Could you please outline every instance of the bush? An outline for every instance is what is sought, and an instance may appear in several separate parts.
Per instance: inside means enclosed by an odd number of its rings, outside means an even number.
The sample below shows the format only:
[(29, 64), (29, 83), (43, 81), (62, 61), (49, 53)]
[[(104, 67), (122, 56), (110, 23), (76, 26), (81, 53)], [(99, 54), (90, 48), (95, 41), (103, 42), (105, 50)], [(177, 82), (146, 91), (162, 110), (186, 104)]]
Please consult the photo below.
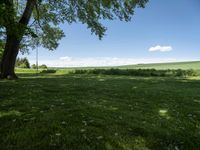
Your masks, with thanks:
[(1, 39), (0, 41), (0, 63), (2, 58), (2, 57), (5, 44)]
[(27, 68), (27, 65), (23, 63), (19, 65), (18, 64), (18, 68)]
[(56, 73), (56, 70), (42, 70), (41, 73)]
[(15, 66), (19, 68), (30, 68), (30, 64), (27, 58), (17, 58)]
[(2, 58), (3, 52), (3, 50), (0, 46), (0, 63)]
[(121, 75), (138, 76), (146, 76), (146, 77), (151, 76), (166, 77), (164, 76), (171, 77), (181, 77), (190, 76), (194, 76), (196, 75), (195, 71), (191, 70), (180, 70), (182, 69), (174, 70), (165, 70), (147, 69), (116, 69), (113, 68), (109, 69), (100, 69), (82, 70), (75, 70), (68, 73), (75, 74), (95, 74), (112, 75)]
[(48, 67), (44, 64), (43, 64), (38, 67), (41, 69), (47, 69)]
[(37, 67), (34, 63), (31, 67), (33, 69), (37, 69)]
[[(0, 65), (1, 63), (3, 52), (3, 50), (0, 46)], [(1, 69), (1, 64), (0, 66), (0, 71)]]

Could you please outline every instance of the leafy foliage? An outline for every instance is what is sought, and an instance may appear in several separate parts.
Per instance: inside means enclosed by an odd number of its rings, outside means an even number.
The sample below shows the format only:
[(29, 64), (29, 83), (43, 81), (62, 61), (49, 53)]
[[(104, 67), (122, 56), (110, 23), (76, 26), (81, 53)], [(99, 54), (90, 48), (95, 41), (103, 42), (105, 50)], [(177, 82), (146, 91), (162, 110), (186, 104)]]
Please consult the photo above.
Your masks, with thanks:
[(2, 32), (4, 31), (2, 30), (1, 29), (0, 27), (0, 63), (2, 58), (2, 57), (5, 44), (5, 37), (4, 37)]
[[(43, 64), (39, 66), (38, 67), (40, 69), (47, 69), (48, 68), (47, 65)], [(32, 69), (37, 69), (37, 66), (38, 65), (34, 64), (32, 65), (31, 66)]]
[(16, 62), (15, 66), (16, 64), (16, 67), (21, 68), (30, 68), (30, 64), (27, 58), (17, 58)]
[[(19, 36), (24, 35), (20, 48), (22, 52), (28, 52), (28, 47), (36, 48), (38, 46), (42, 46), (51, 50), (56, 49), (59, 43), (58, 42), (61, 38), (65, 36), (62, 30), (59, 25), (66, 22), (70, 24), (78, 22), (86, 24), (89, 29), (101, 39), (105, 33), (106, 27), (102, 24), (103, 20), (111, 20), (118, 19), (122, 21), (130, 21), (132, 16), (134, 13), (134, 8), (139, 7), (145, 8), (144, 7), (148, 0), (100, 0), (38, 0), (20, 0), (22, 1), (14, 0), (1, 0), (0, 5), (0, 29), (4, 35), (6, 29), (13, 33), (17, 33)], [(25, 8), (30, 1), (35, 2), (32, 18), (27, 27), (19, 23), (19, 21), (22, 17)], [(25, 33), (22, 33), (22, 29), (25, 29)]]
[(46, 70), (42, 70), (41, 73), (56, 73), (56, 70), (50, 69), (51, 70), (48, 69)]
[(169, 70), (165, 70), (147, 69), (118, 69), (112, 68), (110, 69), (90, 69), (86, 70), (82, 69), (70, 71), (70, 74), (95, 74), (112, 75), (120, 75), (137, 76), (150, 76), (167, 77), (179, 77), (192, 76), (196, 76), (196, 72), (193, 70), (180, 70), (182, 69), (173, 70), (167, 69)]
[(34, 63), (33, 65), (31, 65), (32, 70), (33, 69), (37, 69), (37, 67)]
[(41, 69), (47, 69), (48, 68), (47, 65), (43, 64), (38, 67)]
[(1, 63), (1, 59), (3, 54), (3, 46), (2, 48), (0, 44), (0, 61)]

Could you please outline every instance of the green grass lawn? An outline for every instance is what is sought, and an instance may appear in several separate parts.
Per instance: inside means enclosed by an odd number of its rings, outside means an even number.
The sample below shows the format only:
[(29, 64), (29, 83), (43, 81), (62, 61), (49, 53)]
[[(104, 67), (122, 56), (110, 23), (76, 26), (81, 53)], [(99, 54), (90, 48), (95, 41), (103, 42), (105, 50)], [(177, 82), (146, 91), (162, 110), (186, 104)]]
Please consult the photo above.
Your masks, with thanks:
[(0, 150), (11, 149), (42, 149), (40, 150), (49, 149), (86, 150), (147, 150), (151, 149), (159, 150), (163, 149), (170, 150), (199, 150), (200, 146), (200, 77), (191, 78), (145, 77), (88, 75), (43, 74), (35, 75), (31, 73), (20, 74), (21, 79), (14, 81), (0, 80)]

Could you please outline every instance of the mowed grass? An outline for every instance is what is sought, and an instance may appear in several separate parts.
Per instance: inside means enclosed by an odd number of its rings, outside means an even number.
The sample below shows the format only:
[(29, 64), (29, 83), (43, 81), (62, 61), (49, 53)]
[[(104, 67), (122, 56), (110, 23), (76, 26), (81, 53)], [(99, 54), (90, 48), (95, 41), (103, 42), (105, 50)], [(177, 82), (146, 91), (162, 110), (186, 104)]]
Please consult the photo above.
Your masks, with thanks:
[(162, 150), (160, 149), (173, 150), (200, 150), (200, 78), (174, 78), (117, 76), (95, 75), (75, 75), (43, 74), (36, 75), (29, 73), (27, 74), (20, 74), (21, 79), (14, 81), (0, 80), (0, 149), (43, 149), (92, 150)]

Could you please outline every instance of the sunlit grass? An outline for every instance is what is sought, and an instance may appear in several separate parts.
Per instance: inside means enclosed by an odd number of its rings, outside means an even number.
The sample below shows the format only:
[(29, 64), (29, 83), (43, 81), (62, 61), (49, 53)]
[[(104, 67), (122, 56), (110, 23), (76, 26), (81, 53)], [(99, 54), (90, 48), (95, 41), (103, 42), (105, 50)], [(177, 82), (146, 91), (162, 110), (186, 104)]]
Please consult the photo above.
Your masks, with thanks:
[(18, 111), (14, 110), (6, 112), (0, 112), (0, 118), (3, 117), (14, 115), (15, 116), (20, 116), (22, 114)]
[(41, 74), (37, 75), (29, 73), (20, 74), (21, 79), (14, 81), (0, 80), (0, 149), (49, 149), (96, 150), (126, 150), (173, 149), (199, 149), (200, 145), (200, 80), (196, 77), (194, 81), (192, 78), (130, 77), (124, 76), (87, 75)]

